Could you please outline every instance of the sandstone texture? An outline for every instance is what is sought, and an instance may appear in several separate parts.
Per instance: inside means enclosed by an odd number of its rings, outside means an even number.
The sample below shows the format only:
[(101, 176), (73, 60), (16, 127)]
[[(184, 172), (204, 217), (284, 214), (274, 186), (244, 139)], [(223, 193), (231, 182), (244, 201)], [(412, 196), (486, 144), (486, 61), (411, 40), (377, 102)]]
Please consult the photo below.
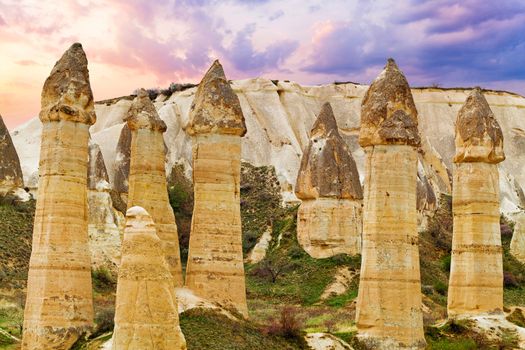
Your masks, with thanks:
[(121, 239), (120, 234), (123, 230), (124, 224), (124, 216), (118, 211), (114, 207), (111, 195), (111, 189), (107, 172), (103, 156), (99, 146), (95, 143), (91, 142), (89, 146), (88, 189), (88, 225), (89, 243), (91, 255), (91, 263), (94, 268), (105, 267), (115, 271), (118, 266), (120, 258)]
[(308, 254), (316, 258), (324, 258), (344, 253), (352, 255), (360, 253), (361, 243), (362, 213), (361, 209), (363, 196), (359, 176), (355, 162), (347, 146), (339, 133), (336, 121), (330, 104), (326, 103), (322, 107), (318, 117), (311, 130), (310, 141), (303, 155), (294, 192), (302, 202), (298, 214), (297, 234), (298, 241)]
[(174, 285), (178, 287), (183, 286), (182, 271), (177, 228), (173, 211), (170, 205), (168, 196), (165, 166), (165, 155), (164, 142), (162, 134), (166, 131), (166, 125), (159, 117), (145, 90), (140, 90), (130, 108), (127, 123), (131, 133), (131, 155), (129, 177), (128, 209), (134, 206), (140, 206), (149, 212), (156, 226), (157, 233), (162, 242), (163, 251), (170, 268)]
[(240, 180), (241, 136), (245, 134), (244, 118), (237, 98), (230, 88), (220, 64), (216, 61), (203, 78), (196, 96), (187, 130), (193, 135), (193, 163), (194, 207), (190, 237), (186, 275), (186, 286), (202, 297), (226, 307), (233, 307), (246, 316), (248, 315), (243, 260), (240, 209)]
[(126, 224), (122, 249), (122, 260), (119, 268), (117, 288), (115, 318), (115, 325), (112, 350), (186, 350), (186, 343), (179, 325), (177, 299), (170, 267), (165, 258), (162, 240), (156, 235), (156, 225), (147, 211), (140, 207), (136, 206), (127, 210), (126, 217)]
[(5, 125), (1, 116), (0, 117), (0, 195), (4, 195), (11, 191), (15, 190), (24, 186), (23, 181), (23, 176), (18, 155), (12, 141), (10, 134)]
[(423, 323), (417, 224), (416, 196), (418, 156), (416, 147), (421, 143), (417, 129), (417, 114), (406, 79), (393, 61), (389, 60), (384, 70), (372, 84), (364, 98), (362, 108), (362, 124), (359, 141), (366, 151), (366, 161), (364, 189), (362, 263), (356, 310), (356, 321), (359, 338), (374, 349), (420, 349), (425, 347)]
[(510, 253), (517, 259), (523, 263), (525, 263), (525, 213), (520, 213), (516, 218), (515, 226), (513, 235), (510, 247)]
[(132, 138), (131, 131), (127, 122), (121, 129), (116, 149), (113, 178), (113, 188), (121, 197), (124, 202), (127, 202), (127, 197), (129, 189), (129, 179), (131, 156), (131, 146)]
[(40, 176), (34, 226), (32, 249), (30, 261), (24, 319), (23, 349), (69, 349), (82, 333), (92, 327), (93, 311), (90, 256), (88, 242), (87, 186), (89, 126), (95, 122), (95, 114), (85, 54), (80, 44), (73, 44), (56, 64), (43, 87), (40, 117), (43, 124), (40, 160)]
[(454, 222), (451, 266), (448, 295), (448, 317), (457, 317), (503, 311), (503, 269), (500, 227), (500, 213), (499, 174), (497, 163), (504, 160), (502, 132), (488, 104), (479, 89), (474, 89), (459, 112), (456, 125), (456, 151), (453, 184), (453, 210)]
[[(360, 106), (368, 86), (351, 83), (341, 83), (316, 86), (306, 86), (291, 82), (256, 78), (232, 81), (231, 86), (239, 99), (247, 128), (246, 134), (242, 139), (242, 160), (256, 166), (274, 166), (279, 180), (283, 197), (286, 202), (297, 202), (294, 189), (303, 152), (309, 142), (311, 128), (322, 105), (328, 101), (331, 105), (342, 137), (351, 151), (363, 182), (365, 163), (365, 154), (358, 142), (360, 126)], [(466, 89), (415, 88), (411, 90), (418, 113), (418, 127), (421, 138), (418, 169), (420, 175), (426, 176), (436, 198), (442, 193), (451, 194), (452, 173), (455, 150), (454, 124), (459, 110), (470, 92)], [(525, 129), (522, 124), (525, 117), (525, 98), (511, 93), (492, 91), (484, 91), (485, 96), (503, 132), (505, 153), (508, 160), (500, 164), (500, 184), (501, 210), (507, 214), (521, 211), (520, 206), (525, 208), (525, 196), (521, 195), (525, 186)], [(168, 147), (167, 160), (167, 169), (172, 169), (174, 164), (183, 164), (191, 176), (192, 162), (191, 138), (183, 129), (189, 120), (190, 110), (197, 88), (190, 88), (175, 93), (163, 102), (155, 102), (159, 115), (169, 128), (163, 136)], [(124, 97), (96, 103), (97, 122), (90, 130), (94, 141), (100, 145), (107, 166), (110, 182), (114, 188), (115, 165), (119, 136), (133, 97)], [(36, 189), (41, 127), (38, 119), (33, 119), (13, 130), (11, 135), (19, 156), (26, 186)], [(418, 197), (427, 197), (425, 193), (418, 193)]]

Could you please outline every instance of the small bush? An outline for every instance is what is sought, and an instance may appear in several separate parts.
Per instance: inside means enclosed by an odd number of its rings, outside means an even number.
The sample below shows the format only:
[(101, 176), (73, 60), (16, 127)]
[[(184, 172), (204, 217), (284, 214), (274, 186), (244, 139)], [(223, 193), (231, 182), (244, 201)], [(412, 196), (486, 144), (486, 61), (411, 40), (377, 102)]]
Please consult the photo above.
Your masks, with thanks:
[(443, 256), (443, 258), (441, 260), (441, 267), (447, 274), (450, 273), (451, 263), (451, 255), (450, 254)]
[(96, 313), (95, 318), (96, 328), (94, 334), (90, 337), (94, 338), (104, 333), (112, 331), (114, 327), (114, 323), (115, 311), (113, 306), (112, 306), (102, 308)]
[(270, 322), (264, 330), (265, 334), (280, 336), (287, 338), (302, 338), (302, 331), (301, 331), (303, 324), (302, 320), (300, 320), (299, 315), (297, 308), (290, 306), (284, 306), (281, 310), (279, 319), (271, 318)]
[(434, 284), (434, 288), (438, 294), (445, 296), (447, 295), (448, 287), (444, 282), (438, 281)]
[(518, 280), (517, 279), (514, 275), (514, 274), (510, 272), (504, 271), (503, 276), (504, 287), (509, 288), (514, 288), (519, 286)]
[(106, 292), (115, 290), (116, 286), (116, 278), (107, 268), (103, 267), (99, 267), (92, 271), (92, 278), (95, 291), (100, 292)]

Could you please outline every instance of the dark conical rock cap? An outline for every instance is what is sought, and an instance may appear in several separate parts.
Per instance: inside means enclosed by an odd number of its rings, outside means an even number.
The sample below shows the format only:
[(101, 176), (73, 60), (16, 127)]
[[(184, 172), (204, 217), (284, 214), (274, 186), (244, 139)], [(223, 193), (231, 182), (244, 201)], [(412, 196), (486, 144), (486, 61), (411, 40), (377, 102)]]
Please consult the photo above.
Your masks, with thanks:
[(475, 162), (498, 163), (504, 160), (505, 156), (503, 148), (503, 133), (487, 101), (482, 93), (481, 89), (477, 86), (470, 94), (458, 114), (456, 122), (455, 136), (456, 152), (454, 159), (455, 162)]
[(6, 194), (4, 192), (17, 188), (23, 188), (23, 176), (18, 155), (11, 138), (11, 136), (0, 114), (0, 194)]
[(114, 166), (114, 176), (112, 185), (115, 191), (119, 193), (128, 193), (129, 187), (128, 179), (130, 170), (131, 158), (131, 143), (132, 139), (131, 130), (126, 122), (121, 130), (116, 150), (116, 158)]
[(88, 165), (88, 189), (93, 190), (97, 190), (97, 186), (102, 180), (109, 184), (109, 178), (103, 155), (99, 146), (99, 145), (94, 142), (90, 141), (89, 148)]
[(322, 136), (326, 137), (330, 133), (335, 133), (339, 134), (336, 120), (330, 103), (326, 102), (322, 106), (317, 118), (311, 130), (310, 138)]
[(161, 120), (155, 107), (149, 97), (149, 94), (143, 89), (140, 88), (128, 112), (128, 115), (125, 120), (131, 130), (148, 129), (155, 131), (166, 132), (166, 126), (165, 121)]
[(67, 50), (55, 65), (44, 84), (41, 97), (41, 107), (40, 118), (42, 122), (65, 120), (91, 125), (95, 123), (96, 119), (94, 108), (93, 96), (89, 81), (88, 62), (84, 51), (81, 44), (75, 43)]
[(396, 64), (394, 60), (390, 58), (387, 63), (384, 69), (371, 85), (367, 91), (362, 103), (361, 114), (361, 125), (359, 138), (359, 142), (362, 147), (377, 145), (399, 144), (406, 145), (419, 146), (420, 142), (420, 138), (418, 131), (417, 111), (413, 99), (409, 85), (405, 77)]
[(202, 134), (225, 134), (243, 136), (246, 132), (245, 120), (240, 105), (240, 101), (227, 80), (222, 67), (217, 59), (207, 72), (198, 87), (190, 112), (190, 120), (185, 130), (191, 135)]
[(312, 129), (309, 143), (303, 155), (297, 179), (295, 191), (298, 198), (303, 199), (314, 199), (320, 197), (354, 199), (362, 199), (363, 195), (356, 164), (348, 147), (338, 132), (337, 123), (330, 104), (324, 103)]

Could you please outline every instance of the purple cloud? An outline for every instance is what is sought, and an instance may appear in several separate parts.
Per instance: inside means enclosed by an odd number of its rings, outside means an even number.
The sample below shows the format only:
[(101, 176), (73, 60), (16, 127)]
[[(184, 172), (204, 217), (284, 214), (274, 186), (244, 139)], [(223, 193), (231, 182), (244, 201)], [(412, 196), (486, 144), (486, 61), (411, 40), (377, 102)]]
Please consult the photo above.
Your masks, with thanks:
[(392, 16), (378, 27), (363, 21), (329, 23), (331, 28), (323, 31), (314, 41), (311, 49), (312, 53), (304, 65), (303, 70), (309, 73), (323, 73), (349, 77), (363, 74), (371, 66), (382, 65), (387, 57), (394, 57), (405, 70), (413, 84), (430, 84), (434, 82), (450, 85), (474, 85), (483, 82), (525, 79), (525, 35), (525, 3), (513, 1), (499, 1), (497, 5), (492, 2), (469, 0), (460, 2), (448, 1), (414, 1), (404, 8), (392, 9), (391, 13), (403, 13), (401, 17)]
[(249, 25), (244, 30), (237, 33), (232, 44), (224, 53), (236, 69), (247, 72), (255, 72), (260, 73), (269, 68), (277, 68), (298, 48), (298, 42), (290, 40), (280, 40), (275, 42), (269, 46), (263, 51), (256, 51), (254, 50), (251, 38), (255, 30), (255, 25)]

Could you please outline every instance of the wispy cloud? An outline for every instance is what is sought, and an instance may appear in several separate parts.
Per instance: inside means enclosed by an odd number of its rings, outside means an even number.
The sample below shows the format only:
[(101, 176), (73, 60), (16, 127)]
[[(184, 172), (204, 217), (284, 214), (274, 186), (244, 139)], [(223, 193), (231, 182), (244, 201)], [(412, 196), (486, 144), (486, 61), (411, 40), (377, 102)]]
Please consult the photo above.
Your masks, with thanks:
[(38, 113), (41, 84), (62, 52), (74, 41), (81, 41), (88, 55), (93, 89), (98, 100), (128, 93), (139, 87), (165, 86), (172, 81), (198, 81), (214, 59), (220, 59), (229, 77), (237, 79), (263, 75), (270, 78), (291, 79), (307, 84), (344, 80), (368, 82), (375, 76), (387, 57), (394, 57), (413, 85), (439, 83), (445, 86), (460, 85), (504, 88), (507, 81), (510, 89), (525, 94), (525, 3), (520, 0), (499, 0), (495, 2), (480, 0), (431, 0), (388, 0), (377, 2), (358, 0), (290, 0), (285, 2), (276, 0), (166, 0), (152, 1), (130, 0), (112, 0), (66, 1), (58, 10), (55, 0), (0, 0), (0, 68), (0, 91), (4, 91), (0, 112), (11, 126)]

